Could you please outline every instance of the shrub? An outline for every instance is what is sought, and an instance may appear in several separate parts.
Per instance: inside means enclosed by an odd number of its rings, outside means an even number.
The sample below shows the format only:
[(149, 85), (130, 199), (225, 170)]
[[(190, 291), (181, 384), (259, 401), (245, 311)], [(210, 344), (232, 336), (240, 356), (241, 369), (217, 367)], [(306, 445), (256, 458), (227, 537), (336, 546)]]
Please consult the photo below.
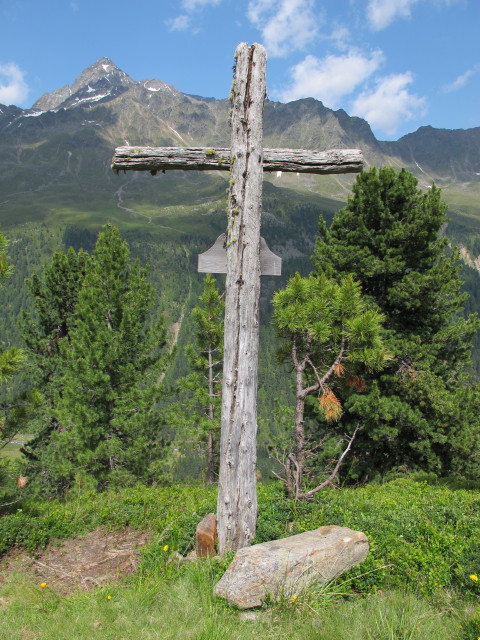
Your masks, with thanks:
[[(258, 485), (259, 512), (256, 543), (278, 538), (327, 525), (345, 526), (366, 532), (370, 545), (370, 553), (366, 561), (343, 576), (353, 590), (364, 593), (392, 587), (409, 588), (427, 595), (440, 588), (454, 588), (473, 597), (478, 594), (480, 582), (471, 579), (469, 575), (480, 575), (478, 532), (480, 528), (480, 494), (476, 491), (456, 490), (400, 478), (384, 485), (369, 485), (358, 489), (325, 490), (312, 502), (296, 502), (285, 498), (282, 484)], [(31, 551), (46, 545), (50, 539), (75, 536), (104, 525), (112, 529), (128, 526), (151, 531), (154, 535), (151, 544), (145, 548), (141, 567), (143, 572), (154, 571), (167, 557), (164, 548), (184, 554), (194, 546), (196, 526), (206, 513), (215, 512), (216, 488), (182, 486), (155, 488), (137, 486), (116, 492), (88, 493), (64, 502), (33, 503), (0, 519), (0, 554), (17, 544)]]

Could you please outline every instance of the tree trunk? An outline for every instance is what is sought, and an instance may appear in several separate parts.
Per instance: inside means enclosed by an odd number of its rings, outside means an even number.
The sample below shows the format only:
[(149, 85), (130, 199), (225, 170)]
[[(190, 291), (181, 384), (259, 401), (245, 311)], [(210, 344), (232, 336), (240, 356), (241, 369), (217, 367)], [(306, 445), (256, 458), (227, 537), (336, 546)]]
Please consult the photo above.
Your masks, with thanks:
[(297, 365), (296, 372), (296, 397), (295, 420), (295, 469), (293, 469), (295, 481), (295, 496), (301, 491), (303, 474), (305, 463), (305, 442), (304, 419), (305, 395), (303, 387), (303, 376), (305, 367), (304, 363)]
[(227, 264), (224, 353), (219, 486), (217, 510), (219, 547), (220, 554), (249, 545), (255, 535), (257, 511), (256, 478), (257, 387), (260, 277), (260, 231), (263, 171), (263, 108), (266, 91), (265, 69), (266, 65), (266, 52), (262, 45), (241, 43), (236, 50), (236, 67), (232, 91), (232, 117), (231, 172), (227, 237)]
[(208, 433), (207, 454), (207, 484), (214, 484), (215, 480), (215, 452), (214, 454), (215, 444), (213, 434), (211, 431)]
[[(208, 434), (207, 451), (207, 484), (213, 484), (215, 480), (215, 459), (214, 450), (215, 444), (213, 434), (213, 428), (211, 428)], [(212, 354), (212, 346), (209, 344), (208, 353), (208, 380), (209, 398), (213, 399), (214, 395), (213, 357)], [(211, 422), (214, 420), (215, 414), (213, 401), (210, 401), (208, 408), (208, 416)]]

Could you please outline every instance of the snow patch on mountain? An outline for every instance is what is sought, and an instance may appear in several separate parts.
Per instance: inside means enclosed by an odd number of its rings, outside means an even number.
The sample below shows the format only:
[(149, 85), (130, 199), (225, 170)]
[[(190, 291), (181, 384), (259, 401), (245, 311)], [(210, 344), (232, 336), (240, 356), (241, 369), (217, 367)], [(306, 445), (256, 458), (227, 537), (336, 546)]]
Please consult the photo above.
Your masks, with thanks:
[(97, 95), (99, 96), (93, 96), (80, 99), (79, 97), (75, 98), (75, 103), (71, 106), (76, 106), (82, 103), (89, 102), (96, 102), (105, 98), (112, 94), (110, 93), (112, 92), (106, 92), (108, 93)]
[(45, 113), (47, 113), (48, 112), (44, 110), (42, 111), (38, 111), (30, 113), (23, 114), (23, 117), (38, 117), (44, 114)]
[(148, 91), (155, 92), (165, 91), (174, 95), (178, 94), (178, 90), (164, 82), (160, 80), (154, 79), (150, 79), (143, 81), (143, 87)]

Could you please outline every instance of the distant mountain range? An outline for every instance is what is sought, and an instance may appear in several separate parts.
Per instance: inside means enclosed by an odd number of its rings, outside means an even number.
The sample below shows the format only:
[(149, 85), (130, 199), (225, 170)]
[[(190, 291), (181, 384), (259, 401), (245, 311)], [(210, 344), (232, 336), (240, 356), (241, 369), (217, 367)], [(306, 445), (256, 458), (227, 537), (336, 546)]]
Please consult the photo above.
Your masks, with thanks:
[[(181, 207), (184, 215), (200, 204), (224, 202), (225, 176), (213, 173), (206, 175), (171, 175), (157, 179), (138, 174), (117, 177), (110, 171), (110, 160), (117, 145), (194, 146), (228, 146), (230, 135), (228, 123), (229, 101), (184, 94), (174, 87), (156, 79), (134, 81), (108, 58), (102, 58), (81, 73), (73, 84), (44, 95), (29, 109), (0, 105), (0, 228), (7, 229), (26, 222), (48, 221), (52, 224), (79, 224), (93, 226), (106, 219), (129, 225), (149, 221), (158, 224), (172, 206)], [(289, 103), (265, 102), (264, 145), (270, 147), (321, 149), (336, 148), (362, 148), (367, 165), (406, 167), (418, 177), (420, 186), (427, 189), (434, 181), (440, 186), (450, 207), (452, 220), (448, 232), (464, 246), (474, 261), (480, 252), (476, 238), (480, 236), (480, 127), (464, 130), (449, 130), (424, 127), (393, 142), (378, 141), (368, 123), (341, 110), (333, 111), (310, 97)], [(265, 177), (276, 195), (297, 194), (300, 199), (311, 198), (313, 193), (329, 201), (327, 209), (334, 210), (346, 201), (354, 176), (297, 176), (285, 175)]]
[[(30, 109), (24, 110), (0, 105), (0, 134), (11, 140), (24, 141), (27, 134), (37, 138), (39, 131), (47, 132), (59, 124), (64, 131), (69, 124), (72, 134), (78, 126), (97, 126), (103, 139), (117, 143), (168, 145), (227, 145), (229, 140), (228, 119), (228, 101), (183, 94), (174, 87), (156, 79), (134, 81), (107, 58), (102, 58), (81, 73), (74, 83), (42, 96)], [(369, 165), (399, 164), (407, 166), (425, 180), (433, 179), (438, 182), (480, 182), (480, 127), (464, 130), (449, 130), (424, 127), (393, 142), (377, 141), (365, 119), (350, 116), (342, 109), (333, 111), (311, 97), (286, 104), (267, 101), (265, 108), (265, 146), (319, 149), (340, 147), (361, 148)], [(18, 136), (20, 128), (28, 129)], [(34, 119), (27, 125), (27, 119)]]
[[(134, 207), (131, 176), (121, 185), (109, 172), (109, 162), (115, 147), (121, 145), (198, 146), (229, 146), (228, 101), (183, 94), (174, 87), (156, 79), (134, 81), (107, 58), (102, 58), (81, 73), (73, 84), (44, 95), (29, 109), (0, 105), (0, 224), (9, 228), (19, 220), (36, 220), (62, 205), (62, 194), (69, 193), (69, 205), (81, 185), (82, 210), (91, 193), (90, 209), (94, 212), (108, 193), (124, 213)], [(426, 188), (434, 181), (444, 189), (444, 195), (456, 216), (480, 219), (480, 127), (464, 130), (449, 130), (424, 127), (393, 142), (377, 141), (365, 119), (349, 116), (345, 111), (328, 109), (319, 101), (309, 98), (285, 104), (269, 101), (265, 105), (264, 128), (264, 146), (317, 149), (340, 148), (362, 148), (367, 165), (406, 167), (418, 177), (420, 186)], [(293, 178), (285, 176), (280, 180), (271, 179), (273, 184), (300, 192), (314, 192), (341, 202), (345, 200), (352, 177), (309, 177)], [(156, 205), (162, 205), (150, 182), (143, 190), (142, 200), (152, 198)], [(37, 211), (26, 199), (26, 195), (40, 192), (41, 198), (36, 197)]]
[[(125, 213), (134, 206), (131, 176), (118, 194), (119, 181), (109, 174), (109, 162), (116, 145), (229, 146), (228, 101), (183, 94), (174, 87), (156, 79), (134, 81), (107, 58), (102, 58), (81, 73), (73, 84), (44, 95), (29, 109), (0, 105), (0, 224), (8, 227), (20, 220), (38, 220), (60, 206), (67, 191), (70, 205), (81, 184), (81, 201), (85, 206), (91, 193), (90, 207), (93, 213), (113, 188), (118, 208)], [(461, 218), (480, 218), (480, 127), (464, 130), (449, 130), (424, 127), (393, 142), (377, 141), (365, 119), (349, 116), (345, 111), (328, 109), (320, 102), (310, 98), (285, 104), (269, 101), (265, 104), (264, 133), (265, 146), (318, 149), (339, 148), (362, 148), (367, 165), (406, 167), (419, 177), (420, 185), (426, 188), (434, 181), (444, 189), (444, 195), (455, 214)], [(352, 177), (293, 178), (285, 176), (280, 180), (272, 179), (272, 184), (302, 192), (314, 192), (341, 202), (345, 200)], [(153, 198), (154, 203), (161, 206), (161, 199), (153, 193), (151, 180), (142, 190), (142, 200)], [(27, 195), (40, 192), (41, 198), (35, 197), (37, 208), (25, 199)]]

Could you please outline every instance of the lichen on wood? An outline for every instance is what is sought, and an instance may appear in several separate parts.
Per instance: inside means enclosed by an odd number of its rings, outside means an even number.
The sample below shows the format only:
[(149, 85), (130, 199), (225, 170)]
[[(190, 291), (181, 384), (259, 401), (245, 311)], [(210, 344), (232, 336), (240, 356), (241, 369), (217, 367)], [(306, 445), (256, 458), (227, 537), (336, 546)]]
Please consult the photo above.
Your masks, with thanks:
[[(231, 150), (227, 148), (220, 148), (214, 149), (198, 147), (124, 147), (117, 148), (111, 165), (113, 170), (161, 171), (170, 170), (230, 170), (234, 164), (231, 160)], [(324, 174), (349, 173), (359, 173), (363, 167), (363, 155), (359, 149), (334, 149), (323, 151), (316, 151), (301, 149), (273, 149), (265, 148), (263, 152), (263, 170), (271, 172), (275, 171)]]

